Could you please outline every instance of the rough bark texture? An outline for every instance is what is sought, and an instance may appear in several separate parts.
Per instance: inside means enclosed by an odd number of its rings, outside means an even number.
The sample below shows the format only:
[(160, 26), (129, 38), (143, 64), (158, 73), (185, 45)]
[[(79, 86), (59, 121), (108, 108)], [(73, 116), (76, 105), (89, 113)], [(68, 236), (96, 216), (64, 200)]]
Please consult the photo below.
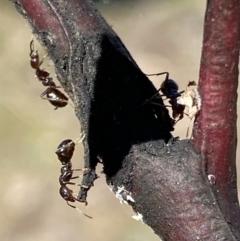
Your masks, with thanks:
[[(155, 232), (164, 240), (239, 240), (239, 231), (231, 228), (231, 224), (227, 223), (215, 197), (212, 188), (207, 179), (201, 156), (195, 153), (193, 145), (187, 140), (179, 141), (171, 137), (172, 121), (166, 109), (162, 104), (162, 100), (158, 99), (160, 105), (156, 106), (145, 102), (157, 91), (153, 85), (138, 67), (118, 37), (94, 8), (89, 0), (71, 0), (67, 1), (55, 0), (12, 0), (18, 10), (27, 20), (41, 43), (48, 49), (49, 55), (54, 61), (58, 78), (64, 88), (74, 103), (76, 114), (80, 122), (85, 138), (83, 142), (85, 151), (85, 166), (92, 170), (83, 176), (83, 184), (90, 187), (96, 178), (95, 167), (100, 160), (103, 164), (108, 185), (112, 188), (121, 200), (129, 203), (135, 211), (141, 214), (145, 223), (152, 227)], [(81, 188), (78, 197), (79, 201), (85, 201), (89, 189)]]
[(206, 173), (215, 176), (215, 185), (213, 185), (213, 189), (223, 214), (227, 222), (231, 223), (232, 228), (239, 231), (240, 230), (239, 219), (240, 215), (237, 195), (236, 174), (236, 162), (237, 130), (236, 124), (237, 114), (237, 98), (238, 76), (240, 16), (240, 0), (234, 0), (226, 1), (222, 0), (210, 0), (207, 5), (207, 10), (205, 19), (203, 47), (200, 74), (199, 88), (202, 98), (202, 108), (197, 119), (194, 131), (194, 143), (196, 150), (203, 156)]

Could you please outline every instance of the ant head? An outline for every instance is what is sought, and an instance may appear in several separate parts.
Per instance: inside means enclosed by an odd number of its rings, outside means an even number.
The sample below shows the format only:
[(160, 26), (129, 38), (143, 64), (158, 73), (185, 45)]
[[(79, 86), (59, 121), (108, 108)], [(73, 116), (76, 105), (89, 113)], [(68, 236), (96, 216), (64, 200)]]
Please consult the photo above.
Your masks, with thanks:
[(70, 162), (74, 152), (75, 148), (75, 144), (72, 140), (68, 139), (63, 141), (62, 141), (57, 148), (56, 152), (55, 153), (57, 154), (59, 161), (63, 164), (61, 165), (65, 165)]

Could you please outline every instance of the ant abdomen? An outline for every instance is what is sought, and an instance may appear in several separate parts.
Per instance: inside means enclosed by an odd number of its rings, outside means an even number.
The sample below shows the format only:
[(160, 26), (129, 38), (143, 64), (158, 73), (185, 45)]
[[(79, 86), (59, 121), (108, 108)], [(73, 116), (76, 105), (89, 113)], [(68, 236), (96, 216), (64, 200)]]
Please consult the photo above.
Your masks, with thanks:
[(61, 186), (59, 192), (62, 198), (66, 201), (69, 206), (75, 209), (79, 212), (86, 216), (86, 217), (91, 218), (92, 218), (92, 217), (84, 213), (78, 208), (68, 203), (69, 202), (74, 202), (78, 200), (73, 196), (73, 191), (71, 190), (66, 186)]
[[(69, 163), (73, 155), (75, 148), (75, 144), (72, 140), (68, 139), (62, 141), (57, 148), (57, 151), (55, 153), (57, 154), (59, 161), (63, 164), (61, 165), (65, 165)], [(68, 169), (68, 167), (65, 168)], [(71, 167), (70, 168), (71, 170)]]
[[(52, 105), (56, 107), (55, 109), (65, 107), (68, 103), (68, 98), (62, 92), (57, 89), (53, 87), (49, 87), (42, 93), (40, 97), (49, 101)], [(43, 96), (47, 95), (46, 96), (46, 97)]]
[(75, 202), (75, 198), (74, 198), (72, 193), (74, 192), (71, 190), (66, 186), (61, 186), (59, 192), (62, 198), (67, 201), (74, 202)]

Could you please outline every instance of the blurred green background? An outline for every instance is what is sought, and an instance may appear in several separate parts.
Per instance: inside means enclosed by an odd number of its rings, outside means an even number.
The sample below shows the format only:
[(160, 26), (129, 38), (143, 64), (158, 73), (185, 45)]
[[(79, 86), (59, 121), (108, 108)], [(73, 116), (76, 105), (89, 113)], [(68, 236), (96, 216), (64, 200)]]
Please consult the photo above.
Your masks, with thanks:
[[(95, 187), (91, 189), (88, 199), (89, 205), (86, 207), (80, 203), (75, 204), (88, 214), (94, 217), (91, 221), (68, 206), (60, 196), (58, 179), (61, 166), (54, 153), (61, 140), (69, 138), (74, 139), (78, 137), (80, 128), (71, 106), (54, 111), (52, 106), (46, 101), (42, 100), (39, 96), (45, 89), (35, 78), (34, 73), (29, 64), (29, 43), (31, 39), (31, 32), (26, 22), (17, 12), (10, 2), (1, 0), (0, 17), (0, 123), (0, 156), (1, 160), (0, 177), (0, 191), (1, 195), (0, 204), (1, 213), (0, 218), (0, 238), (4, 241), (63, 241), (67, 240), (102, 241), (143, 241), (148, 240), (155, 241), (160, 240), (149, 227), (131, 218), (134, 213), (128, 205), (121, 205), (105, 184), (105, 177), (100, 173), (101, 167), (97, 170), (100, 177), (95, 183)], [(171, 77), (179, 83), (180, 89), (184, 89), (189, 80), (197, 80), (200, 60), (205, 2), (197, 0), (169, 1), (150, 0), (120, 1), (102, 0), (104, 1), (96, 1), (97, 7), (122, 40), (142, 70), (146, 73), (169, 71)], [(83, 149), (80, 143), (76, 148), (73, 160), (74, 167), (79, 168), (83, 167)], [(186, 117), (177, 124), (175, 135), (185, 138), (188, 121)], [(153, 77), (152, 80), (157, 87), (161, 84), (162, 77)], [(36, 48), (44, 55), (44, 51), (38, 44)], [(51, 61), (47, 60), (44, 64), (48, 65)], [(53, 70), (53, 66), (48, 68)]]

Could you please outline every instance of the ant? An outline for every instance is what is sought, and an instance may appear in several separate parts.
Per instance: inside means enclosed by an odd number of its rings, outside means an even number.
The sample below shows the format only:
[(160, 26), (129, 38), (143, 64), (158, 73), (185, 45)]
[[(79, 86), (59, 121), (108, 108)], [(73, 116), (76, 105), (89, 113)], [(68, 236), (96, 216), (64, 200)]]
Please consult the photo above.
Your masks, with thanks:
[(39, 96), (43, 99), (44, 99), (48, 100), (54, 107), (55, 105), (55, 110), (58, 108), (65, 107), (68, 103), (68, 99), (65, 94), (58, 90), (59, 86), (56, 86), (56, 85), (53, 80), (50, 76), (50, 73), (40, 68), (44, 60), (44, 56), (40, 62), (38, 51), (34, 51), (34, 40), (31, 40), (30, 45), (30, 55), (29, 53), (30, 59), (30, 64), (32, 68), (36, 70), (35, 74), (39, 81), (41, 81), (44, 86), (48, 86), (48, 88)]
[[(153, 104), (160, 105), (157, 103), (155, 103), (150, 100), (156, 99), (162, 96), (166, 96), (166, 99), (170, 99), (169, 102), (170, 106), (166, 106), (172, 108), (172, 116), (174, 120), (174, 125), (183, 118), (184, 114), (185, 105), (180, 104), (177, 102), (178, 96), (179, 98), (183, 92), (184, 94), (184, 91), (178, 92), (178, 90), (179, 88), (177, 83), (173, 80), (169, 78), (169, 72), (163, 72), (159, 73), (146, 75), (149, 76), (153, 76), (166, 75), (165, 79), (162, 83), (160, 87), (154, 95), (148, 100), (146, 102), (150, 102)], [(164, 94), (159, 96), (159, 92), (160, 91)]]
[[(62, 198), (66, 201), (69, 206), (76, 209), (76, 210), (84, 215), (89, 218), (93, 218), (92, 217), (84, 213), (78, 208), (77, 207), (70, 204), (68, 203), (71, 202), (80, 201), (75, 197), (73, 195), (73, 191), (66, 186), (69, 185), (75, 185), (80, 186), (84, 188), (88, 188), (89, 187), (79, 184), (77, 184), (73, 182), (70, 181), (73, 179), (80, 177), (78, 176), (73, 177), (73, 172), (76, 171), (87, 171), (88, 169), (89, 168), (77, 169), (72, 169), (72, 166), (71, 159), (73, 155), (75, 148), (75, 142), (69, 139), (65, 139), (67, 140), (62, 141), (57, 148), (56, 153), (58, 157), (58, 160), (62, 163), (63, 167), (61, 169), (61, 174), (59, 178), (59, 182), (61, 187), (59, 191)], [(87, 205), (87, 202), (85, 202), (85, 205)]]

